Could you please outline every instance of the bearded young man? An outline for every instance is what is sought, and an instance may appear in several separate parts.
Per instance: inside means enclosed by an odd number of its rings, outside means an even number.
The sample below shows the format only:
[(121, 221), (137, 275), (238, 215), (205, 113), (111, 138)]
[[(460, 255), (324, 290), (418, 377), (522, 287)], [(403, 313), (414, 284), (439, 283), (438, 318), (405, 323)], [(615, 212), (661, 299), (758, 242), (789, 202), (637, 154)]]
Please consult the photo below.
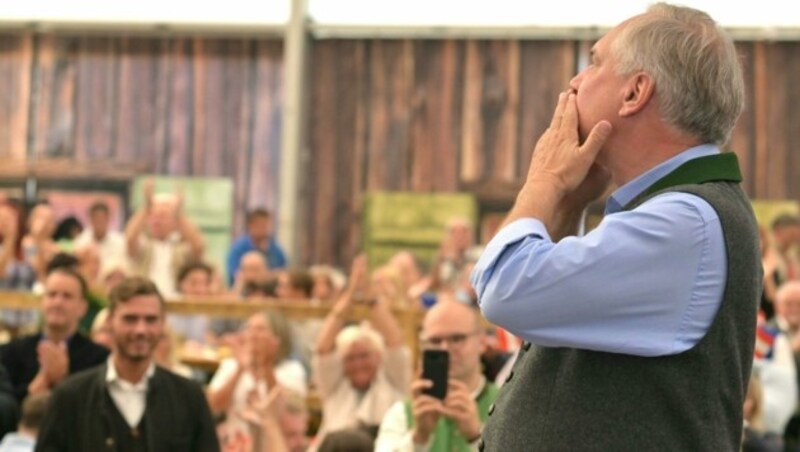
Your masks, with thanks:
[(219, 446), (211, 414), (201, 389), (197, 384), (154, 365), (153, 353), (164, 331), (164, 300), (155, 285), (147, 279), (136, 277), (124, 280), (113, 289), (109, 297), (109, 323), (115, 349), (105, 365), (76, 375), (60, 384), (54, 391), (49, 409), (42, 423), (36, 451), (128, 450), (133, 451), (219, 451)]

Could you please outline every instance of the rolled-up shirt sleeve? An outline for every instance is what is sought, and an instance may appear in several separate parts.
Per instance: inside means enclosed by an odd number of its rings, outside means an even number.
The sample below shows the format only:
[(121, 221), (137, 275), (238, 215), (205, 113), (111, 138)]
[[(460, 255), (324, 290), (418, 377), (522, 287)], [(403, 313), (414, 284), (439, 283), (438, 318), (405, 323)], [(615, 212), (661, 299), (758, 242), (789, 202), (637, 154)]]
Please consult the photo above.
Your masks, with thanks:
[(402, 393), (406, 393), (409, 389), (411, 383), (412, 373), (411, 353), (407, 346), (403, 345), (395, 347), (389, 348), (385, 350), (384, 361), (384, 369), (387, 379), (393, 387)]
[(582, 237), (568, 237), (554, 244), (541, 221), (534, 219), (520, 219), (504, 227), (487, 246), (471, 275), (482, 312), (486, 318), (524, 339), (541, 346), (577, 348), (645, 356), (659, 356), (679, 353), (692, 347), (705, 335), (721, 303), (727, 271), (725, 250), (721, 226), (716, 212), (705, 200), (693, 195), (675, 192), (657, 196), (634, 210), (608, 215), (595, 230)]
[(514, 248), (522, 241), (527, 238), (535, 238), (550, 241), (550, 237), (541, 221), (533, 218), (524, 218), (515, 221), (503, 228), (498, 233), (488, 244), (481, 255), (475, 267), (471, 276), (471, 280), (474, 288), (479, 298), (482, 298), (486, 285), (491, 277), (498, 260), (509, 248)]

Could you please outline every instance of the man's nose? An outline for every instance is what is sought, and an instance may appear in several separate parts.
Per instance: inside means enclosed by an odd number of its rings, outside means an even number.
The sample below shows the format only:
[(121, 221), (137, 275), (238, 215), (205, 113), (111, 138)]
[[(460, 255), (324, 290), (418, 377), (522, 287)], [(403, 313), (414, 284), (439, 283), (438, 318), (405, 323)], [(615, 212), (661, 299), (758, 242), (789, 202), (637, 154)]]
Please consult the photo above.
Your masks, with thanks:
[(59, 294), (57, 294), (51, 297), (51, 301), (56, 304), (59, 305), (63, 304), (65, 301), (65, 297)]
[(139, 333), (145, 333), (147, 330), (147, 323), (146, 321), (142, 319), (135, 322), (134, 327), (134, 332)]
[(582, 76), (583, 72), (582, 71), (577, 74), (570, 80), (569, 85), (571, 89), (577, 92), (582, 80)]
[(452, 343), (448, 340), (446, 339), (441, 341), (438, 347), (441, 350), (446, 351), (449, 353), (447, 354), (451, 353)]

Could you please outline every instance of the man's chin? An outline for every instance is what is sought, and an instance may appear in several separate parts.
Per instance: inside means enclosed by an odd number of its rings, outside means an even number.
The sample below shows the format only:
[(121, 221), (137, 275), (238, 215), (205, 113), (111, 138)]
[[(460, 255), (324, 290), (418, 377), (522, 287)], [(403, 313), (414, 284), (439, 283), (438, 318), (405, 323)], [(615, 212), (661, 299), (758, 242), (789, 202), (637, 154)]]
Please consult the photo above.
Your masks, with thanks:
[(136, 362), (142, 362), (149, 361), (151, 357), (150, 355), (128, 355), (128, 359), (131, 361)]
[(45, 321), (44, 323), (47, 329), (53, 331), (66, 331), (70, 329), (70, 322), (65, 319), (57, 318), (53, 318)]
[(120, 354), (130, 361), (139, 362), (150, 360), (152, 356), (152, 350), (145, 351), (137, 350), (125, 350)]

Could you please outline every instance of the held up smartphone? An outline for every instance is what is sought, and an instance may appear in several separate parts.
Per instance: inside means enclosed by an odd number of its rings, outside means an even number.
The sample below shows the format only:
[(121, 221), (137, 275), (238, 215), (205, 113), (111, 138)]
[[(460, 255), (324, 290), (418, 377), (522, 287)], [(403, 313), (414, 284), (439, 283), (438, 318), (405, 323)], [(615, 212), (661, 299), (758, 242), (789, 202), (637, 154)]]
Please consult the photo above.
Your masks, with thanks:
[(448, 384), (449, 360), (449, 355), (447, 351), (443, 350), (424, 350), (423, 355), (422, 378), (433, 381), (433, 386), (423, 391), (424, 393), (443, 400), (446, 397)]

